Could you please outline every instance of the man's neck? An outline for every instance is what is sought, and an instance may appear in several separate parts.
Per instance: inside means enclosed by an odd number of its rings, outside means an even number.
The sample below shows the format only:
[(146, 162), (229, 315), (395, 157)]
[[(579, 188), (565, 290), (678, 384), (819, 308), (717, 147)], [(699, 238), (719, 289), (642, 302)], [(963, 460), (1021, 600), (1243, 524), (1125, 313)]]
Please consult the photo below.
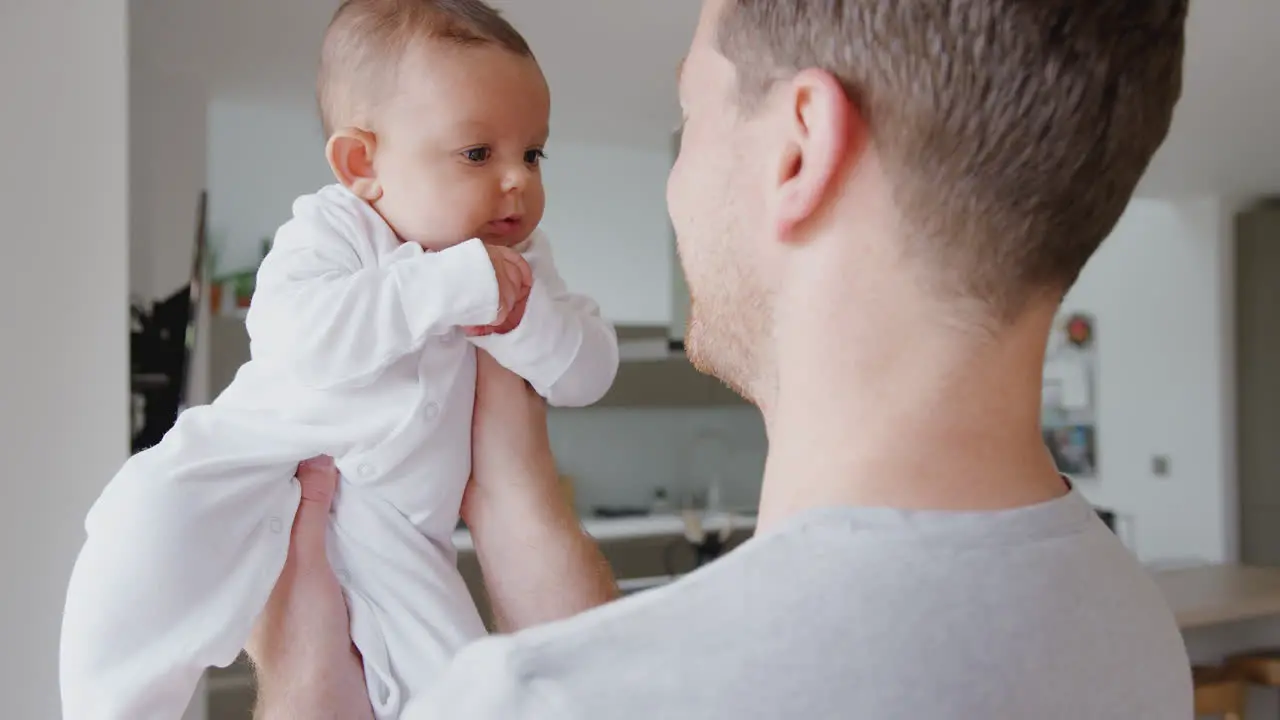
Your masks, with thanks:
[(1041, 440), (1039, 412), (1044, 347), (1052, 308), (991, 336), (955, 327), (942, 327), (932, 318), (895, 317), (881, 326), (841, 335), (798, 318), (779, 336), (777, 393), (764, 409), (770, 444), (760, 507), (760, 525), (763, 530), (808, 509), (843, 506), (966, 511), (1003, 509), (1036, 504), (1062, 495), (1065, 489)]

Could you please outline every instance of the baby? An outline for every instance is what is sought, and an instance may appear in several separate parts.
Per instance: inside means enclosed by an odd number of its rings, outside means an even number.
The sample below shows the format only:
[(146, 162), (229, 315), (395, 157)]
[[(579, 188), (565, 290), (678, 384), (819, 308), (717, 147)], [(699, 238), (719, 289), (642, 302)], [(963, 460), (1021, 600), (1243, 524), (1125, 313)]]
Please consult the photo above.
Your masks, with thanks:
[(480, 0), (348, 0), (338, 9), (324, 40), (318, 87), (330, 165), (339, 183), (297, 200), (261, 268), (247, 320), (253, 358), (211, 405), (186, 411), (160, 444), (131, 458), (106, 488), (85, 521), (88, 535), (70, 581), (62, 639), (61, 674), (64, 716), (76, 720), (178, 720), (205, 668), (234, 661), (281, 571), (300, 494), (293, 472), (300, 461), (323, 454), (335, 457), (342, 479), (330, 526), (330, 557), (349, 600), (353, 641), (363, 657), (375, 717), (394, 718), (458, 648), (486, 632), (456, 567), (451, 539), (468, 475), (477, 347), (523, 377), (554, 406), (584, 406), (598, 401), (611, 385), (618, 366), (617, 336), (589, 299), (569, 293), (555, 270), (547, 240), (538, 229), (545, 205), (540, 166), (548, 133), (550, 103), (547, 83), (522, 36)]

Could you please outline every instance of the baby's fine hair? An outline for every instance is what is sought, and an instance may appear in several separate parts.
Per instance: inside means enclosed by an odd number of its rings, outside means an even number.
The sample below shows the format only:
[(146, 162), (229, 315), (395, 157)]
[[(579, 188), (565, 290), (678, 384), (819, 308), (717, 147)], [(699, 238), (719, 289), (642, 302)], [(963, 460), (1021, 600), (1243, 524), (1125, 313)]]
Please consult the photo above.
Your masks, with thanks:
[(534, 57), (524, 37), (493, 8), (480, 0), (345, 0), (335, 12), (324, 37), (317, 83), (317, 98), (326, 138), (339, 128), (354, 121), (395, 87), (398, 69), (406, 51), (416, 42), (432, 40), (471, 46), (492, 44), (524, 57)]

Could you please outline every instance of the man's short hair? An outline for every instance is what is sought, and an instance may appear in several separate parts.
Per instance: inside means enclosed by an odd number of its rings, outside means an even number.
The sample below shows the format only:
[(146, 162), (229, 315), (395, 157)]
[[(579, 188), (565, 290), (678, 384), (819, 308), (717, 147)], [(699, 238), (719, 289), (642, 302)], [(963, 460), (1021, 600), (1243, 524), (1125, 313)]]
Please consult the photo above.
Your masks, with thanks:
[(325, 34), (317, 83), (317, 97), (326, 136), (365, 113), (395, 88), (399, 66), (406, 51), (419, 41), (443, 41), (463, 46), (495, 45), (524, 57), (534, 57), (524, 37), (496, 10), (480, 0), (345, 0), (336, 11)]
[(950, 297), (979, 300), (1002, 319), (1011, 319), (1034, 297), (1065, 292), (1119, 219), (1155, 152), (1166, 137), (1181, 90), (1187, 0), (750, 0), (726, 0), (715, 38), (719, 50), (736, 66), (743, 110), (748, 113), (777, 83), (803, 69), (818, 68), (834, 74), (870, 124), (871, 142), (882, 159), (911, 236), (905, 251), (925, 261), (930, 277)]

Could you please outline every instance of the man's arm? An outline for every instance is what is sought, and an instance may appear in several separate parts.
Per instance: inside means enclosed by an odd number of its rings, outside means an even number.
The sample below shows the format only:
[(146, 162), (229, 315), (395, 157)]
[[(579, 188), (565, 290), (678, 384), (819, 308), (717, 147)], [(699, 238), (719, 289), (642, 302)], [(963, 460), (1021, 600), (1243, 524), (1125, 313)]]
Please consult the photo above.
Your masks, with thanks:
[(386, 265), (365, 268), (344, 229), (317, 218), (295, 218), (280, 229), (273, 247), (261, 265), (247, 324), (256, 357), (287, 365), (303, 384), (321, 389), (363, 384), (397, 359), (422, 348), (428, 337), (454, 327), (494, 321), (499, 307), (499, 286), (491, 256), (481, 240), (472, 240), (439, 252), (427, 253), (415, 245), (402, 246)]
[(597, 544), (583, 530), (561, 487), (548, 436), (545, 404), (520, 377), (499, 367), (493, 358), (480, 352), (475, 415), (473, 421), (473, 480), (464, 499), (463, 516), (471, 532), (492, 608), (502, 631), (509, 632), (568, 617), (616, 598), (619, 590)]
[(570, 292), (556, 269), (549, 241), (541, 231), (535, 231), (521, 251), (532, 270), (534, 281), (527, 298), (524, 315), (518, 326), (509, 332), (472, 338), (477, 347), (488, 352), (502, 365), (528, 380), (535, 390), (555, 407), (583, 407), (599, 401), (611, 387), (618, 369), (619, 355), (616, 331), (600, 314), (598, 305), (587, 297)]
[(619, 593), (610, 568), (595, 542), (583, 532), (557, 481), (552, 476), (541, 490), (530, 487), (506, 496), (476, 488), (468, 492), (464, 515), (471, 531), (489, 599), (500, 632), (507, 633), (566, 618), (616, 599)]

